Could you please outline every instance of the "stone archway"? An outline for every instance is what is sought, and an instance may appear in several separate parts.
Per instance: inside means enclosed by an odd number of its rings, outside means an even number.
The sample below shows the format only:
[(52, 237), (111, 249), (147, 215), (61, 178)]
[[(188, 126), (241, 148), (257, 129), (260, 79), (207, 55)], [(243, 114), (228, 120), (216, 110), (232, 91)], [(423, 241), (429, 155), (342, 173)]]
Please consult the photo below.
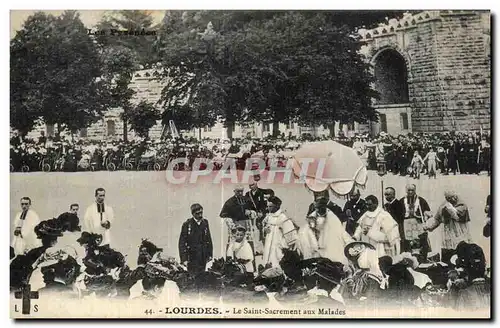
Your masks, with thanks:
[(390, 48), (386, 48), (379, 52), (373, 59), (373, 63), (375, 79), (375, 88), (380, 94), (380, 98), (376, 103), (382, 105), (391, 104), (401, 104), (409, 102), (408, 85), (408, 74), (405, 59), (399, 52)]
[(379, 92), (380, 98), (376, 100), (374, 104), (379, 114), (379, 121), (374, 128), (373, 133), (386, 132), (394, 135), (411, 132), (411, 108), (409, 102), (409, 76), (408, 63), (404, 56), (397, 50), (391, 47), (387, 47), (376, 52), (373, 56), (371, 61), (375, 78), (374, 89)]

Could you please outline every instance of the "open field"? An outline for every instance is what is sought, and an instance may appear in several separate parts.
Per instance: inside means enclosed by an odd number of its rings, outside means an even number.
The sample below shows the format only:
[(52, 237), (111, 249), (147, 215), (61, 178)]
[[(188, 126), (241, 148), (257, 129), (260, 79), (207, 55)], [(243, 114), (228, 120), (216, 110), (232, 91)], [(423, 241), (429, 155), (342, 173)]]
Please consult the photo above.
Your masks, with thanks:
[[(107, 203), (114, 208), (116, 220), (112, 227), (112, 247), (126, 254), (129, 264), (134, 268), (136, 264), (137, 250), (142, 238), (147, 238), (164, 249), (167, 254), (178, 257), (178, 239), (182, 224), (190, 215), (189, 205), (196, 202), (203, 204), (205, 216), (209, 220), (214, 246), (214, 256), (222, 256), (225, 245), (225, 227), (218, 216), (223, 202), (231, 196), (233, 185), (228, 181), (218, 184), (210, 183), (205, 180), (196, 184), (169, 184), (165, 177), (165, 172), (137, 172), (122, 171), (118, 172), (37, 173), (12, 173), (10, 181), (11, 198), (10, 203), (11, 223), (20, 206), (19, 199), (23, 196), (30, 196), (33, 202), (33, 208), (43, 220), (57, 216), (68, 209), (71, 203), (80, 203), (80, 218), (84, 215), (85, 208), (94, 201), (94, 189), (102, 186), (107, 190), (106, 199)], [(428, 201), (434, 212), (444, 199), (443, 192), (448, 189), (455, 190), (465, 201), (469, 208), (471, 216), (471, 231), (474, 241), (483, 247), (488, 262), (490, 257), (490, 240), (481, 236), (485, 220), (484, 209), (486, 198), (490, 191), (490, 178), (483, 175), (438, 176), (436, 180), (425, 177), (419, 180), (390, 175), (384, 177), (384, 186), (395, 187), (398, 198), (403, 196), (407, 182), (414, 182), (417, 186), (417, 193)], [(308, 205), (312, 200), (312, 194), (301, 184), (268, 184), (261, 181), (260, 186), (264, 188), (272, 188), (283, 201), (283, 207), (299, 226), (304, 223)], [(381, 191), (380, 177), (374, 172), (370, 170), (368, 184), (361, 192), (363, 198), (372, 193), (380, 199)], [(439, 229), (431, 234), (431, 241), (434, 250), (438, 250), (441, 230)], [(336, 199), (337, 203), (343, 207), (345, 199)]]

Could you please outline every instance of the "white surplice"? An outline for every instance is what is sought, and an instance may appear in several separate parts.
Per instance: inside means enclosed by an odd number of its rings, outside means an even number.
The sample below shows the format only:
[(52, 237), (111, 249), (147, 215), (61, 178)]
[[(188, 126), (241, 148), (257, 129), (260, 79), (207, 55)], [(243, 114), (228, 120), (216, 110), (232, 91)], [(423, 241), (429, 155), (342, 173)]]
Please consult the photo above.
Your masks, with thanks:
[(21, 229), (21, 236), (14, 236), (11, 245), (14, 249), (15, 255), (21, 255), (27, 252), (32, 249), (42, 246), (41, 240), (37, 238), (34, 228), (40, 223), (39, 217), (35, 211), (31, 209), (29, 209), (24, 220), (20, 219), (23, 212), (19, 212), (16, 216), (14, 220), (13, 226), (14, 232), (19, 226)]
[[(296, 241), (296, 234), (295, 227), (291, 219), (286, 216), (281, 209), (273, 213), (269, 213), (263, 221), (264, 229), (268, 228), (270, 232), (266, 234), (264, 246), (263, 259), (264, 264), (270, 264), (274, 267), (279, 267), (279, 263), (283, 256), (282, 250), (286, 249)], [(289, 235), (286, 239), (285, 235)]]
[[(324, 225), (322, 226), (317, 239), (315, 234), (308, 224), (302, 227), (299, 231), (299, 247), (305, 259), (320, 257), (327, 258), (334, 262), (339, 262), (345, 264), (349, 264), (344, 254), (344, 249), (347, 244), (354, 241), (348, 233), (344, 229), (338, 217), (331, 211), (327, 209)], [(315, 215), (314, 211), (311, 215)]]
[[(110, 244), (111, 240), (110, 229), (106, 229), (101, 226), (101, 213), (98, 212), (97, 203), (94, 203), (88, 207), (85, 213), (84, 218), (82, 224), (82, 231), (99, 234), (103, 237), (101, 245)], [(102, 214), (102, 222), (109, 221), (112, 227), (114, 219), (114, 212), (112, 207), (105, 203), (104, 207), (104, 211)]]

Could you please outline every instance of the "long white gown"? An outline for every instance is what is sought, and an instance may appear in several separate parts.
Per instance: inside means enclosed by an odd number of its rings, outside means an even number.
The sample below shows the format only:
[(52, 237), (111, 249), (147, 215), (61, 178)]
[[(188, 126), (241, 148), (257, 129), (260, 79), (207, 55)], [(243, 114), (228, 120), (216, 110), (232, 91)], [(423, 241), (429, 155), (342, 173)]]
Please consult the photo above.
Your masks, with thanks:
[[(299, 248), (305, 259), (320, 257), (327, 258), (334, 262), (339, 262), (347, 265), (348, 261), (344, 254), (344, 249), (347, 244), (354, 241), (352, 238), (345, 230), (337, 216), (331, 211), (328, 208), (324, 224), (320, 230), (318, 239), (311, 228), (308, 223), (299, 230)], [(314, 211), (311, 215), (315, 215)]]
[(109, 230), (113, 228), (114, 218), (114, 212), (112, 207), (105, 203), (105, 210), (102, 217), (102, 221), (109, 221), (111, 225), (110, 229), (106, 229), (101, 226), (101, 217), (97, 210), (97, 204), (93, 202), (86, 210), (82, 224), (82, 231), (85, 231), (91, 233), (101, 234), (103, 238), (101, 244), (102, 245), (111, 244), (111, 235)]
[(292, 220), (287, 217), (281, 209), (276, 212), (267, 214), (267, 215), (263, 222), (264, 228), (268, 227), (270, 231), (265, 238), (263, 257), (263, 261), (264, 265), (269, 263), (274, 267), (279, 267), (279, 263), (283, 256), (282, 250), (286, 249), (296, 241), (297, 237), (294, 224), (293, 224)]
[(32, 249), (42, 246), (41, 240), (37, 238), (34, 228), (40, 223), (39, 217), (35, 211), (31, 209), (29, 209), (24, 220), (21, 219), (22, 212), (19, 212), (16, 216), (14, 220), (13, 227), (13, 232), (17, 227), (21, 227), (21, 236), (13, 236), (12, 242), (11, 246), (14, 248), (14, 252), (16, 256), (21, 255), (27, 252)]

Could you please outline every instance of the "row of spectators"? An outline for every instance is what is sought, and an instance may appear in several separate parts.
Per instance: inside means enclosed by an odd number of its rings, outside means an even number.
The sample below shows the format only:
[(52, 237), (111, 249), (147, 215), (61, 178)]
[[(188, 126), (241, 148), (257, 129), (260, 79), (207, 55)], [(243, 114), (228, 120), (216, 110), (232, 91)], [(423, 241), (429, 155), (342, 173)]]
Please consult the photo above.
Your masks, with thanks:
[[(212, 159), (222, 163), (227, 156), (244, 160), (251, 156), (259, 156), (264, 159), (280, 156), (286, 158), (303, 143), (324, 140), (329, 138), (306, 135), (299, 137), (258, 138), (222, 139), (171, 138), (170, 136), (162, 140), (149, 140), (115, 141), (107, 142), (92, 140), (73, 140), (57, 137), (46, 137), (42, 134), (37, 140), (25, 138), (15, 135), (11, 139), (11, 171), (38, 171), (114, 170), (121, 169), (139, 170), (166, 169), (169, 159), (183, 157), (189, 158), (190, 165), (179, 169), (191, 169), (195, 158), (200, 157)], [(438, 171), (442, 174), (477, 174), (483, 171), (491, 173), (491, 148), (489, 135), (478, 133), (422, 134), (413, 134), (393, 136), (382, 133), (374, 138), (364, 135), (357, 135), (351, 138), (341, 135), (333, 139), (347, 146), (353, 147), (366, 162), (369, 169), (377, 169), (377, 161), (384, 160), (388, 171), (400, 175), (412, 174), (417, 177), (417, 172), (436, 173), (431, 171)], [(414, 159), (417, 151), (421, 158), (421, 165), (415, 165), (420, 159)], [(429, 167), (435, 165), (435, 169)]]

